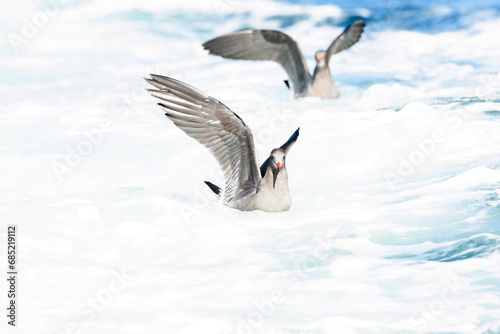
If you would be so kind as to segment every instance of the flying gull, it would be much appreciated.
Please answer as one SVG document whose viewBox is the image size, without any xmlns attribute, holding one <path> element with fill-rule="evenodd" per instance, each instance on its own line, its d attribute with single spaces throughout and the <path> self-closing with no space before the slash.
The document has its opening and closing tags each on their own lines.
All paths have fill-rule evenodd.
<svg viewBox="0 0 500 334">
<path fill-rule="evenodd" d="M 302 97 L 317 97 L 327 99 L 339 98 L 339 92 L 333 81 L 330 73 L 329 64 L 331 56 L 349 48 L 359 40 L 365 25 L 364 21 L 358 20 L 349 25 L 331 44 L 326 51 L 319 50 L 315 53 L 316 65 L 313 75 L 310 75 L 305 59 L 296 41 L 284 33 L 274 30 L 245 30 L 232 33 L 215 38 L 203 44 L 204 49 L 208 50 L 210 54 L 232 59 L 257 60 L 268 60 L 277 62 L 284 68 L 290 78 L 284 82 L 292 89 L 295 98 Z"/>
<path fill-rule="evenodd" d="M 224 174 L 225 184 L 223 189 L 209 182 L 205 182 L 222 201 L 226 205 L 243 211 L 260 210 L 271 212 L 286 211 L 291 207 L 291 201 L 288 185 L 288 177 L 286 167 L 286 155 L 296 141 L 299 135 L 299 129 L 280 147 L 272 150 L 270 155 L 259 169 L 252 132 L 242 119 L 222 103 L 193 87 L 172 78 L 151 74 L 151 79 L 144 79 L 157 89 L 148 89 L 151 95 L 161 100 L 158 104 L 165 112 L 166 116 L 179 128 L 209 149 L 220 165 Z"/>
</svg>

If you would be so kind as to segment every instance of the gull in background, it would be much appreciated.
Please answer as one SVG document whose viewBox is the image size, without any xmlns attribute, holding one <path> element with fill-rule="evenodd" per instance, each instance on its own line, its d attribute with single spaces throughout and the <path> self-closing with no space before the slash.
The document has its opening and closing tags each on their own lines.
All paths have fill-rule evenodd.
<svg viewBox="0 0 500 334">
<path fill-rule="evenodd" d="M 326 51 L 320 50 L 315 53 L 316 65 L 313 75 L 310 75 L 305 59 L 296 41 L 284 33 L 274 30 L 245 30 L 232 33 L 215 38 L 203 44 L 204 49 L 208 50 L 210 54 L 232 59 L 257 60 L 263 61 L 267 60 L 276 62 L 284 68 L 290 78 L 284 82 L 292 89 L 295 98 L 302 97 L 317 97 L 325 99 L 331 99 L 338 98 L 340 94 L 330 75 L 329 63 L 331 56 L 349 48 L 359 41 L 365 25 L 364 21 L 358 20 L 349 25 L 331 44 Z"/>
<path fill-rule="evenodd" d="M 270 155 L 259 169 L 255 150 L 252 132 L 242 119 L 222 103 L 193 87 L 172 78 L 151 74 L 151 79 L 144 79 L 158 89 L 148 89 L 151 95 L 162 101 L 157 104 L 165 111 L 165 114 L 177 127 L 209 149 L 218 162 L 224 174 L 225 183 L 224 190 L 208 181 L 204 181 L 221 200 L 226 205 L 243 211 L 260 210 L 271 212 L 286 211 L 291 207 L 291 199 L 288 186 L 288 177 L 286 167 L 286 156 L 298 137 L 299 129 L 281 147 L 273 149 Z"/>
</svg>

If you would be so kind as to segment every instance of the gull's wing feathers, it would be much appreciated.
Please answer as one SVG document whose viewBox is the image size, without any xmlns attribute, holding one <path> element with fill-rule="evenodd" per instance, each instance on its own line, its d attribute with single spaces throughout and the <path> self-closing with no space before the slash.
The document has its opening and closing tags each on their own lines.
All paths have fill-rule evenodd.
<svg viewBox="0 0 500 334">
<path fill-rule="evenodd" d="M 280 148 L 281 149 L 287 154 L 292 146 L 294 145 L 297 140 L 299 135 L 300 126 L 292 135 Z M 265 175 L 269 162 L 270 157 L 268 157 L 261 166 L 260 169 L 262 179 Z"/>
<path fill-rule="evenodd" d="M 239 117 L 221 102 L 186 84 L 174 79 L 157 75 L 151 74 L 151 79 L 145 79 L 158 90 L 148 90 L 153 96 L 161 100 L 159 106 L 166 112 L 166 116 L 179 128 L 209 149 L 219 163 L 224 173 L 225 183 L 223 198 L 224 202 L 230 202 L 243 197 L 253 192 L 261 179 L 255 152 L 253 137 L 251 131 Z"/>
<path fill-rule="evenodd" d="M 326 58 L 328 62 L 330 58 L 333 54 L 338 53 L 346 49 L 347 49 L 353 45 L 358 42 L 365 26 L 365 21 L 359 20 L 354 22 L 345 28 L 343 32 L 335 39 L 329 47 L 327 51 L 327 56 Z"/>
<path fill-rule="evenodd" d="M 300 126 L 292 135 L 280 148 L 281 149 L 286 153 L 284 154 L 288 154 L 289 151 L 293 145 L 294 145 L 298 138 L 299 134 Z"/>
<path fill-rule="evenodd" d="M 252 60 L 268 60 L 277 62 L 284 68 L 289 77 L 296 95 L 300 94 L 306 90 L 310 81 L 310 75 L 304 58 L 296 41 L 289 36 L 281 32 L 273 30 L 244 30 L 217 37 L 203 44 L 204 49 L 208 50 L 210 54 L 217 55 L 226 58 Z"/>
</svg>

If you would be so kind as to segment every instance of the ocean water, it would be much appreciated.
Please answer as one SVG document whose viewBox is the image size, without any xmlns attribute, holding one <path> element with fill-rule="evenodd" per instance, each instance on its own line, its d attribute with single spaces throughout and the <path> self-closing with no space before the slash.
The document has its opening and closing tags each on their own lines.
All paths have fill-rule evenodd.
<svg viewBox="0 0 500 334">
<path fill-rule="evenodd" d="M 7 224 L 18 225 L 18 322 L 15 329 L 6 324 L 7 283 L 1 279 L 2 327 L 13 333 L 147 333 L 201 334 L 460 333 L 500 333 L 500 6 L 497 1 L 275 1 L 214 0 L 210 1 L 22 1 L 6 4 L 1 12 L 0 67 L 0 180 L 1 248 L 6 249 Z M 167 120 L 146 91 L 143 78 L 152 72 L 185 81 L 230 106 L 253 131 L 260 162 L 300 126 L 301 133 L 287 160 L 292 200 L 291 210 L 282 213 L 240 212 L 219 204 L 202 181 L 223 184 L 222 174 L 210 153 Z M 297 40 L 312 71 L 314 51 L 326 48 L 348 23 L 361 18 L 368 24 L 359 43 L 331 59 L 331 73 L 342 95 L 339 100 L 291 99 L 284 83 L 287 74 L 275 63 L 234 61 L 206 55 L 200 44 L 216 36 L 245 28 L 281 29 Z"/>
</svg>

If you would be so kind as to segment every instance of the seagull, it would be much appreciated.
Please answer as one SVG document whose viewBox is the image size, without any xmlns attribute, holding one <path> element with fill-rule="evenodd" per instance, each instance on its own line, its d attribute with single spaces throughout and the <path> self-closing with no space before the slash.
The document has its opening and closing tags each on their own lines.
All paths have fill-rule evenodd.
<svg viewBox="0 0 500 334">
<path fill-rule="evenodd" d="M 252 132 L 239 116 L 222 103 L 199 90 L 187 84 L 172 78 L 151 74 L 151 78 L 144 79 L 157 89 L 148 89 L 152 96 L 162 100 L 158 104 L 168 118 L 179 128 L 210 150 L 218 162 L 224 174 L 225 183 L 224 190 L 210 182 L 204 181 L 225 205 L 243 211 L 259 210 L 271 212 L 287 211 L 291 206 L 286 165 L 286 157 L 289 151 L 296 141 L 299 135 L 299 128 L 293 134 L 281 147 L 273 149 L 269 156 L 259 169 Z"/>
<path fill-rule="evenodd" d="M 317 97 L 325 99 L 334 99 L 340 96 L 339 92 L 332 79 L 329 68 L 329 63 L 331 56 L 349 48 L 359 40 L 365 26 L 365 21 L 359 20 L 349 25 L 331 44 L 326 51 L 320 50 L 315 53 L 316 65 L 313 75 L 310 75 L 305 59 L 296 41 L 291 37 L 281 32 L 274 30 L 247 30 L 239 31 L 218 37 L 206 42 L 202 46 L 211 54 L 232 59 L 257 60 L 268 60 L 276 62 L 282 66 L 288 74 L 291 85 L 288 80 L 284 80 L 288 87 L 292 89 L 294 97 Z"/>
</svg>

